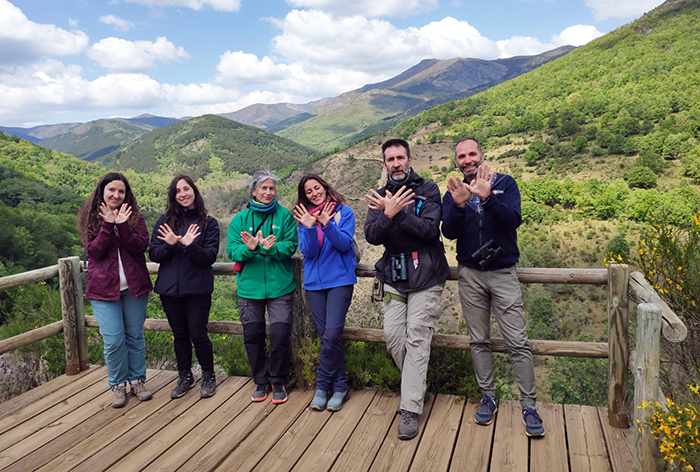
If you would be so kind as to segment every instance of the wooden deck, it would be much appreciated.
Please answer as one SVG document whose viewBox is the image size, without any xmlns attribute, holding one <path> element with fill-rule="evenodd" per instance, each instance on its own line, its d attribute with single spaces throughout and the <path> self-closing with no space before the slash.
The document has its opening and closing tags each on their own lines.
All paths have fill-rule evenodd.
<svg viewBox="0 0 700 472">
<path fill-rule="evenodd" d="M 582 406 L 538 404 L 546 429 L 546 437 L 533 440 L 526 438 L 517 402 L 501 401 L 496 421 L 487 428 L 473 424 L 475 405 L 451 395 L 433 395 L 421 417 L 419 437 L 408 442 L 397 439 L 397 395 L 369 390 L 354 392 L 340 413 L 318 412 L 307 409 L 313 391 L 290 391 L 288 403 L 276 407 L 269 401 L 256 405 L 250 402 L 253 386 L 249 378 L 230 377 L 220 382 L 215 397 L 200 400 L 197 386 L 181 399 L 171 401 L 169 393 L 178 374 L 168 371 L 149 371 L 147 383 L 155 398 L 143 404 L 131 395 L 127 407 L 113 410 L 104 367 L 95 367 L 74 377 L 63 376 L 0 405 L 0 470 L 5 471 L 191 471 L 336 471 L 433 471 L 612 472 L 632 470 L 632 430 L 618 430 L 608 427 L 606 409 Z"/>
</svg>

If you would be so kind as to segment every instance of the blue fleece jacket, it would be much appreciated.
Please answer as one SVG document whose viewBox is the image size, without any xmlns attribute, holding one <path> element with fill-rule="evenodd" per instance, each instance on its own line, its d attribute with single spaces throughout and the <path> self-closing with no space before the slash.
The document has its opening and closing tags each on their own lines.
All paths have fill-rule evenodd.
<svg viewBox="0 0 700 472">
<path fill-rule="evenodd" d="M 479 270 L 495 270 L 509 267 L 514 265 L 518 262 L 519 254 L 517 243 L 517 229 L 521 223 L 521 198 L 517 184 L 511 176 L 497 173 L 489 197 L 481 206 L 483 211 L 481 217 L 477 213 L 476 208 L 468 201 L 463 208 L 455 204 L 449 191 L 444 196 L 442 206 L 442 231 L 444 236 L 449 239 L 457 239 L 457 260 L 468 267 Z M 472 254 L 483 244 L 492 239 L 492 249 L 502 248 L 502 253 L 485 269 L 479 266 L 479 261 L 472 258 Z"/>
<path fill-rule="evenodd" d="M 328 224 L 322 228 L 322 245 L 320 244 L 316 226 L 309 228 L 303 225 L 299 225 L 299 248 L 304 257 L 304 289 L 309 290 L 321 290 L 348 285 L 355 284 L 357 280 L 355 273 L 357 262 L 352 245 L 355 228 L 355 219 L 353 211 L 348 206 L 339 206 L 338 210 L 340 214 L 340 218 L 332 218 Z"/>
</svg>

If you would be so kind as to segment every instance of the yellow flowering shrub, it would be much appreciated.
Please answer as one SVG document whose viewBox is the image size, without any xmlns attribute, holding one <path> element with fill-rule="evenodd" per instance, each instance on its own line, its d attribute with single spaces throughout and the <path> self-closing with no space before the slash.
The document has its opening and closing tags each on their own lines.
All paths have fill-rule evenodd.
<svg viewBox="0 0 700 472">
<path fill-rule="evenodd" d="M 650 417 L 639 425 L 640 430 L 650 432 L 660 441 L 659 449 L 665 459 L 672 465 L 682 470 L 700 470 L 700 415 L 699 411 L 700 399 L 700 386 L 696 384 L 689 384 L 688 387 L 692 393 L 692 400 L 684 405 L 679 405 L 669 398 L 666 399 L 667 405 L 662 407 L 658 402 L 652 403 L 643 402 L 636 408 L 649 409 L 651 413 Z"/>
</svg>

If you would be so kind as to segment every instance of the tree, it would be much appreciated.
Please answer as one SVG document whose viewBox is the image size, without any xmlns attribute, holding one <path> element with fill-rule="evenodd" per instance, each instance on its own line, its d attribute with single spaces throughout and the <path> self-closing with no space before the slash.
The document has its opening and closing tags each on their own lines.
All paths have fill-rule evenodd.
<svg viewBox="0 0 700 472">
<path fill-rule="evenodd" d="M 643 166 L 636 166 L 624 175 L 624 178 L 627 182 L 630 188 L 639 188 L 648 189 L 656 187 L 657 183 L 657 176 L 650 168 Z"/>
</svg>

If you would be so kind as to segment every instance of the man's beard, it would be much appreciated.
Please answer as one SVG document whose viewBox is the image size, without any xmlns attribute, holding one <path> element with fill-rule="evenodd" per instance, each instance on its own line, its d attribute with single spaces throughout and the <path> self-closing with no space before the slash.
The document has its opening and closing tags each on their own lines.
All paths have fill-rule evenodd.
<svg viewBox="0 0 700 472">
<path fill-rule="evenodd" d="M 476 179 L 477 172 L 478 168 L 473 171 L 474 172 L 467 173 L 466 171 L 462 170 L 461 171 L 467 183 L 471 183 L 472 181 Z"/>
</svg>

